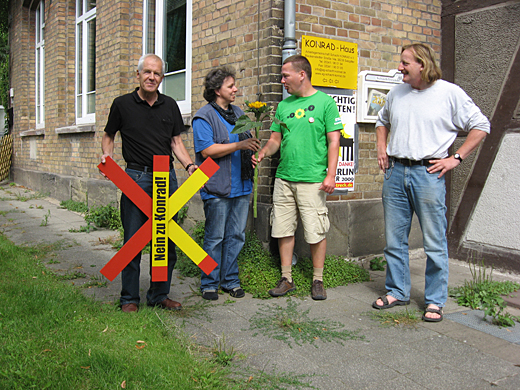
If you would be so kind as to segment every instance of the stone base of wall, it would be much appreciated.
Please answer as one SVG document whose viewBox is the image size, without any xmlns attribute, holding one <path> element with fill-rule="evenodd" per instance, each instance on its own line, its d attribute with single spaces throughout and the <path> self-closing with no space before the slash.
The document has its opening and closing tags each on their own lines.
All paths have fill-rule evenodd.
<svg viewBox="0 0 520 390">
<path fill-rule="evenodd" d="M 356 200 L 327 202 L 331 227 L 327 236 L 327 254 L 353 258 L 382 254 L 385 246 L 383 207 L 380 198 L 371 200 Z M 276 241 L 270 237 L 270 219 L 271 205 L 258 204 L 258 217 L 253 224 L 260 239 L 264 242 L 270 242 L 270 248 L 275 254 L 278 250 Z M 295 237 L 295 253 L 300 257 L 310 257 L 310 246 L 305 242 L 300 220 Z M 409 242 L 410 249 L 422 248 L 422 235 L 417 218 L 414 216 Z"/>
<path fill-rule="evenodd" d="M 382 204 L 380 199 L 368 200 L 335 201 L 327 203 L 331 225 L 327 238 L 327 254 L 353 258 L 382 254 L 385 245 Z M 17 183 L 61 201 L 70 199 L 78 201 L 87 202 L 89 206 L 110 204 L 118 205 L 121 193 L 111 181 L 99 179 L 88 179 L 14 168 L 11 171 L 11 179 Z M 254 229 L 260 239 L 274 253 L 278 253 L 277 241 L 271 238 L 270 219 L 271 205 L 259 203 L 258 208 L 258 216 L 254 220 L 251 209 L 248 221 L 248 229 Z M 188 203 L 188 216 L 183 225 L 184 229 L 189 232 L 195 225 L 196 221 L 204 219 L 203 204 L 200 198 L 197 194 Z M 295 253 L 300 257 L 310 257 L 309 245 L 305 243 L 300 222 L 296 234 Z M 420 228 L 415 216 L 409 240 L 410 249 L 422 248 L 422 238 Z"/>
<path fill-rule="evenodd" d="M 17 168 L 11 168 L 11 179 L 16 183 L 27 187 L 32 190 L 39 192 L 60 201 L 71 200 L 85 202 L 90 206 L 98 206 L 111 204 L 118 207 L 121 193 L 113 183 L 107 180 L 83 178 L 29 170 Z"/>
</svg>

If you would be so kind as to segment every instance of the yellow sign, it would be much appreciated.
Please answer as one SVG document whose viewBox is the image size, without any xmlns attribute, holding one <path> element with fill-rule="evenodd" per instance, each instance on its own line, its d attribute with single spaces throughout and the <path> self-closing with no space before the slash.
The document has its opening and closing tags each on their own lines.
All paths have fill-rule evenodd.
<svg viewBox="0 0 520 390">
<path fill-rule="evenodd" d="M 318 37 L 302 36 L 302 55 L 308 59 L 312 67 L 312 84 L 315 86 L 330 87 L 357 90 L 358 61 L 358 51 L 357 44 L 336 40 Z"/>
<path fill-rule="evenodd" d="M 153 195 L 153 204 L 152 241 L 152 276 L 156 276 L 155 281 L 168 281 L 168 275 L 167 269 L 168 261 L 168 223 L 167 216 L 168 212 L 169 190 L 169 157 L 167 156 L 154 156 L 154 168 L 159 162 L 159 170 L 154 170 L 153 177 L 154 188 Z M 161 159 L 165 157 L 165 164 L 160 165 Z"/>
</svg>

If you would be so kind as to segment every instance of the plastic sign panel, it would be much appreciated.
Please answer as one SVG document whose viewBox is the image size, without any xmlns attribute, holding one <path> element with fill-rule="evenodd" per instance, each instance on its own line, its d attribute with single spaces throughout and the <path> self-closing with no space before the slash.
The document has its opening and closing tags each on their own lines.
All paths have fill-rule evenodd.
<svg viewBox="0 0 520 390">
<path fill-rule="evenodd" d="M 169 156 L 154 156 L 154 176 L 153 199 L 108 156 L 104 165 L 99 163 L 98 168 L 150 219 L 138 230 L 100 271 L 106 277 L 112 282 L 116 277 L 145 246 L 148 242 L 152 241 L 152 281 L 167 281 L 167 237 L 173 242 L 204 272 L 209 275 L 217 265 L 215 261 L 201 249 L 186 232 L 174 221 L 173 217 L 210 178 L 220 168 L 210 157 L 183 183 L 173 195 L 168 198 L 168 191 L 169 171 Z"/>
<path fill-rule="evenodd" d="M 357 44 L 336 40 L 318 37 L 302 36 L 302 55 L 306 57 L 311 64 L 312 70 L 312 86 L 331 87 L 345 89 L 357 89 L 358 59 L 358 49 Z"/>
<path fill-rule="evenodd" d="M 376 123 L 378 113 L 383 107 L 386 102 L 386 97 L 390 89 L 397 85 L 402 83 L 402 74 L 396 70 L 392 70 L 387 73 L 382 72 L 364 71 L 360 72 L 358 76 L 358 83 L 359 87 L 358 91 L 357 120 L 358 123 Z"/>
</svg>

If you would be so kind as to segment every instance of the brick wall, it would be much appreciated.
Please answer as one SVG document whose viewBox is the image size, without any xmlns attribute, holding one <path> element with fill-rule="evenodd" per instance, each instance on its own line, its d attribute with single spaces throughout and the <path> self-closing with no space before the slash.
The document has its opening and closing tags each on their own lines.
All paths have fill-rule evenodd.
<svg viewBox="0 0 520 390">
<path fill-rule="evenodd" d="M 14 0 L 10 2 L 11 16 L 11 85 L 14 89 L 15 137 L 14 164 L 17 168 L 85 178 L 97 179 L 101 139 L 111 103 L 115 97 L 132 90 L 136 86 L 135 73 L 137 61 L 142 51 L 142 0 L 98 0 L 96 22 L 96 122 L 89 132 L 57 134 L 56 129 L 75 126 L 75 0 L 46 0 L 46 96 L 46 118 L 43 134 L 20 137 L 20 133 L 35 129 L 34 72 L 34 11 L 23 6 L 24 0 Z M 202 94 L 203 77 L 214 67 L 226 65 L 235 68 L 239 90 L 236 104 L 243 107 L 244 101 L 261 100 L 276 107 L 281 98 L 280 75 L 283 33 L 284 2 L 280 0 L 193 0 L 192 113 L 205 104 Z M 359 51 L 359 70 L 387 71 L 398 66 L 400 45 L 414 41 L 429 42 L 440 53 L 440 0 L 380 0 L 296 0 L 296 37 L 299 43 L 302 35 L 317 36 L 357 43 Z M 329 200 L 380 198 L 382 177 L 377 166 L 374 125 L 362 125 L 359 140 L 360 159 L 355 191 L 342 196 L 330 196 Z M 260 172 L 259 202 L 267 204 L 271 202 L 272 184 L 277 161 L 275 157 L 263 163 Z M 122 164 L 119 135 L 116 139 L 116 160 Z M 192 155 L 192 135 L 189 131 L 183 137 Z M 264 142 L 270 135 L 267 122 L 260 135 Z M 182 167 L 177 166 L 181 182 L 186 175 Z M 31 145 L 36 151 L 36 158 L 30 159 Z"/>
<path fill-rule="evenodd" d="M 440 54 L 440 24 L 441 0 L 410 1 L 406 0 L 382 0 L 378 1 L 362 0 L 337 1 L 321 0 L 301 0 L 297 2 L 296 25 L 296 38 L 299 43 L 302 35 L 315 36 L 343 40 L 357 44 L 359 56 L 359 71 L 368 70 L 386 72 L 397 67 L 400 60 L 400 49 L 402 45 L 413 42 L 423 42 L 431 45 L 436 52 Z M 355 191 L 339 196 L 329 196 L 327 200 L 361 199 L 380 198 L 383 178 L 378 167 L 377 159 L 375 125 L 371 124 L 361 124 L 359 135 L 359 168 L 355 178 Z"/>
<path fill-rule="evenodd" d="M 222 0 L 223 1 L 203 0 L 193 2 L 193 49 L 192 98 L 193 114 L 207 102 L 202 97 L 204 77 L 212 68 L 220 66 L 228 66 L 236 70 L 236 80 L 239 91 L 235 103 L 243 109 L 245 100 L 252 101 L 260 100 L 275 105 L 281 98 L 282 88 L 280 82 L 280 76 L 283 30 L 283 1 L 278 0 L 262 1 L 244 0 L 240 1 Z M 259 202 L 271 203 L 271 188 L 276 160 L 264 162 L 260 170 Z M 260 133 L 260 138 L 265 140 L 269 139 L 268 123 Z"/>
<path fill-rule="evenodd" d="M 233 67 L 237 72 L 237 83 L 239 90 L 236 104 L 243 107 L 244 100 L 253 101 L 259 99 L 276 107 L 281 97 L 280 75 L 283 33 L 283 1 L 261 1 L 259 10 L 257 1 L 216 1 L 204 0 L 193 3 L 193 113 L 205 103 L 202 97 L 203 76 L 214 67 L 225 65 Z M 441 0 L 406 1 L 402 0 L 388 0 L 378 1 L 360 0 L 340 1 L 318 0 L 296 0 L 296 38 L 299 44 L 302 35 L 316 36 L 342 40 L 358 44 L 359 58 L 359 70 L 387 71 L 398 67 L 400 55 L 400 47 L 404 44 L 418 41 L 430 44 L 440 54 L 440 20 Z M 328 200 L 363 199 L 377 198 L 381 196 L 382 178 L 377 163 L 375 125 L 361 125 L 359 136 L 359 170 L 355 180 L 355 191 L 336 196 L 329 196 Z M 274 173 L 277 163 L 277 156 L 261 164 L 259 184 L 259 203 L 270 203 Z M 260 135 L 265 142 L 270 134 L 267 123 Z M 258 12 L 260 12 L 260 24 L 258 24 Z"/>
</svg>

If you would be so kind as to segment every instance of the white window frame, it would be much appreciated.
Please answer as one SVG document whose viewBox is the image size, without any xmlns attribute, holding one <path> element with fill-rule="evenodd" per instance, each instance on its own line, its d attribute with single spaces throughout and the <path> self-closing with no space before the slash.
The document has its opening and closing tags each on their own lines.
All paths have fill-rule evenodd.
<svg viewBox="0 0 520 390">
<path fill-rule="evenodd" d="M 191 93 L 192 63 L 192 0 L 186 0 L 186 56 L 185 61 L 186 65 L 185 72 L 185 100 L 176 100 L 182 114 L 191 114 Z M 164 52 L 165 40 L 165 0 L 155 0 L 156 4 L 155 21 L 155 53 L 163 59 L 166 57 Z M 146 50 L 148 37 L 148 16 L 149 2 L 146 0 L 143 3 L 143 54 L 147 54 Z M 164 92 L 164 78 L 159 90 L 162 94 Z M 175 71 L 177 72 L 166 73 L 165 76 L 172 74 L 178 73 L 183 71 Z"/>
<path fill-rule="evenodd" d="M 96 18 L 96 6 L 90 10 L 85 12 L 88 0 L 76 0 L 76 59 L 75 72 L 76 76 L 75 85 L 75 98 L 76 124 L 95 123 L 95 113 L 87 113 L 88 109 L 88 104 L 87 95 L 91 94 L 95 95 L 95 91 L 88 91 L 88 29 L 88 23 Z M 82 64 L 81 95 L 78 91 L 79 64 L 78 57 L 79 50 L 81 50 L 81 66 Z M 81 96 L 81 112 L 78 113 L 77 100 L 80 94 Z M 84 11 L 82 15 L 78 15 L 80 10 L 77 4 L 81 2 L 84 5 L 80 8 Z M 80 43 L 78 32 L 81 27 L 82 31 L 82 38 Z"/>
<path fill-rule="evenodd" d="M 35 21 L 35 115 L 36 128 L 43 128 L 45 125 L 45 41 L 44 37 L 45 21 L 45 15 L 44 0 L 41 0 L 36 8 Z"/>
</svg>

